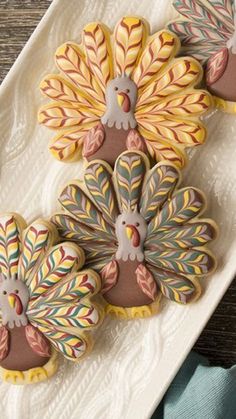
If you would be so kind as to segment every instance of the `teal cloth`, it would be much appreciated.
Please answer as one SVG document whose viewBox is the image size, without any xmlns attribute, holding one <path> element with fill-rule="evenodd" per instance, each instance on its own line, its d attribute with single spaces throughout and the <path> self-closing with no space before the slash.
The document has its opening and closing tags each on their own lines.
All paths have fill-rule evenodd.
<svg viewBox="0 0 236 419">
<path fill-rule="evenodd" d="M 211 367 L 206 359 L 194 352 L 191 352 L 169 388 L 164 398 L 152 417 L 152 419 L 236 419 L 236 366 L 226 369 L 219 367 Z"/>
</svg>

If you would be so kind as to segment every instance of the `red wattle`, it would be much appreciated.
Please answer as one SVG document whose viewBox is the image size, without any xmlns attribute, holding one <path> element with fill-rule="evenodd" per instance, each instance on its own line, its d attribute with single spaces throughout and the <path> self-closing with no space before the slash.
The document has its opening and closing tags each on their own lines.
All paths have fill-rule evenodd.
<svg viewBox="0 0 236 419">
<path fill-rule="evenodd" d="M 126 93 L 122 92 L 119 94 L 122 95 L 124 99 L 123 105 L 122 106 L 122 110 L 126 113 L 128 113 L 130 111 L 131 105 L 130 99 L 129 97 Z"/>
<path fill-rule="evenodd" d="M 133 233 L 132 240 L 132 244 L 134 247 L 138 247 L 140 244 L 140 235 L 136 227 L 132 225 L 127 225 L 127 227 L 131 228 L 131 229 Z"/>
<path fill-rule="evenodd" d="M 17 315 L 18 315 L 22 314 L 23 310 L 23 306 L 20 298 L 16 295 L 15 294 L 16 304 L 15 302 L 16 311 Z"/>
</svg>

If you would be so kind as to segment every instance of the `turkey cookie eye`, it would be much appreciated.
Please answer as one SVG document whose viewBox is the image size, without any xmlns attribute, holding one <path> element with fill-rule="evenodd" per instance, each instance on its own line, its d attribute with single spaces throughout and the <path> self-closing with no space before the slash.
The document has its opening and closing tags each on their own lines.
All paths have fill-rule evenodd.
<svg viewBox="0 0 236 419">
<path fill-rule="evenodd" d="M 217 231 L 216 225 L 212 220 L 199 218 L 206 205 L 204 194 L 194 187 L 176 188 L 180 181 L 180 172 L 172 163 L 160 162 L 150 170 L 147 157 L 141 152 L 128 151 L 121 154 L 116 161 L 114 172 L 104 161 L 89 162 L 83 175 L 87 193 L 76 183 L 71 182 L 63 191 L 59 199 L 64 211 L 55 215 L 52 220 L 63 238 L 78 237 L 84 245 L 85 251 L 88 241 L 85 227 L 89 229 L 89 245 L 92 250 L 88 255 L 88 265 L 101 274 L 103 286 L 102 291 L 106 306 L 106 312 L 125 318 L 150 316 L 158 311 L 161 296 L 182 304 L 186 304 L 200 296 L 200 278 L 212 272 L 216 265 L 215 258 L 206 248 L 207 243 L 215 239 Z M 85 212 L 84 208 L 89 208 L 89 212 Z"/>
<path fill-rule="evenodd" d="M 98 274 L 90 269 L 81 269 L 84 263 L 84 252 L 80 247 L 68 242 L 55 245 L 57 234 L 55 227 L 51 224 L 43 220 L 36 221 L 27 228 L 23 234 L 23 230 L 26 226 L 24 221 L 18 214 L 1 214 L 0 219 L 0 238 L 5 247 L 1 246 L 0 251 L 0 257 L 4 264 L 0 276 L 0 304 L 1 314 L 0 341 L 0 375 L 3 380 L 15 384 L 27 384 L 39 382 L 48 379 L 57 371 L 57 351 L 61 352 L 64 357 L 70 360 L 78 360 L 85 356 L 90 349 L 90 340 L 88 341 L 84 332 L 89 332 L 102 321 L 102 312 L 99 306 L 93 304 L 91 298 L 100 290 L 100 278 Z M 61 327 L 68 330 L 62 332 Z"/>
<path fill-rule="evenodd" d="M 214 96 L 216 106 L 221 109 L 232 114 L 236 112 L 236 76 L 235 72 L 236 62 L 236 29 L 235 25 L 236 19 L 236 13 L 234 1 L 224 1 L 220 4 L 218 0 L 204 1 L 206 0 L 192 0 L 186 5 L 186 0 L 173 0 L 173 5 L 180 16 L 177 20 L 170 23 L 168 27 L 172 32 L 181 37 L 181 43 L 183 47 L 183 55 L 192 56 L 202 63 L 205 69 L 206 77 L 206 84 L 209 90 Z"/>
<path fill-rule="evenodd" d="M 42 80 L 40 87 L 42 94 L 53 100 L 39 110 L 38 121 L 49 128 L 58 131 L 51 141 L 50 150 L 54 157 L 61 161 L 75 161 L 83 156 L 87 160 L 103 159 L 113 167 L 116 160 L 121 153 L 127 150 L 141 151 L 150 156 L 153 161 L 168 160 L 180 167 L 184 166 L 187 160 L 185 148 L 194 147 L 203 143 L 206 137 L 206 131 L 199 118 L 210 109 L 212 104 L 211 97 L 206 91 L 195 88 L 202 79 L 202 69 L 200 64 L 191 57 L 177 58 L 180 42 L 177 36 L 165 29 L 150 35 L 147 22 L 142 18 L 125 16 L 117 23 L 112 36 L 103 23 L 97 22 L 86 25 L 82 33 L 83 44 L 79 46 L 69 42 L 63 43 L 57 50 L 55 56 L 56 64 L 61 74 L 48 75 Z"/>
</svg>

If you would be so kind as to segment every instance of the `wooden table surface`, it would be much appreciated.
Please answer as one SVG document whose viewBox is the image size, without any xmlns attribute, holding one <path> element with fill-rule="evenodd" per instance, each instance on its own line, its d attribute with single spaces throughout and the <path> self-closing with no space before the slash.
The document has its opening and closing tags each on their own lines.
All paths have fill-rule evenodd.
<svg viewBox="0 0 236 419">
<path fill-rule="evenodd" d="M 50 0 L 0 0 L 0 84 L 14 62 L 21 50 L 50 4 Z M 211 319 L 197 342 L 195 346 L 195 350 L 208 357 L 213 365 L 231 366 L 236 363 L 236 279 L 225 295 Z"/>
</svg>

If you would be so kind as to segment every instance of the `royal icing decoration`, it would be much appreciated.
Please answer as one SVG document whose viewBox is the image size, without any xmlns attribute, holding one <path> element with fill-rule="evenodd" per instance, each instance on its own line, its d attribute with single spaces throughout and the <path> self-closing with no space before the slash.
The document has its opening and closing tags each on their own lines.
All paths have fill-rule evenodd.
<svg viewBox="0 0 236 419">
<path fill-rule="evenodd" d="M 56 231 L 55 227 L 51 224 L 42 220 L 33 223 L 21 234 L 26 226 L 24 220 L 17 214 L 0 215 L 0 304 L 2 324 L 0 328 L 0 374 L 3 380 L 17 384 L 38 382 L 46 379 L 54 374 L 57 368 L 57 362 L 54 348 L 59 351 L 67 358 L 73 360 L 79 359 L 87 353 L 90 345 L 83 333 L 97 325 L 101 319 L 101 314 L 99 310 L 89 299 L 100 290 L 100 280 L 98 274 L 91 270 L 78 271 L 84 263 L 84 253 L 81 248 L 72 243 L 66 242 L 55 245 Z"/>
<path fill-rule="evenodd" d="M 206 91 L 194 89 L 202 77 L 202 67 L 194 58 L 174 58 L 179 50 L 180 42 L 174 34 L 165 29 L 150 36 L 148 25 L 143 19 L 136 17 L 124 17 L 118 22 L 112 36 L 105 25 L 98 22 L 89 24 L 82 30 L 82 41 L 80 45 L 68 42 L 58 48 L 55 57 L 60 74 L 46 76 L 40 84 L 41 92 L 53 101 L 40 109 L 38 118 L 40 123 L 58 132 L 51 142 L 50 149 L 54 157 L 62 161 L 76 160 L 83 156 L 90 160 L 103 159 L 113 166 L 116 159 L 123 151 L 131 149 L 147 152 L 155 161 L 166 159 L 183 168 L 186 160 L 185 148 L 197 146 L 205 141 L 206 130 L 198 118 L 211 107 L 211 97 Z"/>
<path fill-rule="evenodd" d="M 57 227 L 61 236 L 69 240 L 78 241 L 84 249 L 88 266 L 101 273 L 103 285 L 102 292 L 109 311 L 122 316 L 128 317 L 151 315 L 157 308 L 156 303 L 162 294 L 168 299 L 185 304 L 196 298 L 199 292 L 198 279 L 212 272 L 215 267 L 215 260 L 205 245 L 216 237 L 216 226 L 212 220 L 199 218 L 206 205 L 205 198 L 202 192 L 193 187 L 177 189 L 180 178 L 179 170 L 171 163 L 164 161 L 156 164 L 151 171 L 146 157 L 142 152 L 126 151 L 117 160 L 113 172 L 109 165 L 103 161 L 90 162 L 85 169 L 84 180 L 86 190 L 75 183 L 68 183 L 58 199 L 66 212 L 53 215 L 52 221 Z"/>
<path fill-rule="evenodd" d="M 236 77 L 235 73 L 236 59 L 236 25 L 235 4 L 235 0 L 174 0 L 173 4 L 180 16 L 178 20 L 171 22 L 168 26 L 169 29 L 179 36 L 183 47 L 182 51 L 184 55 L 190 55 L 196 58 L 205 66 L 206 72 L 206 83 L 209 90 L 215 97 L 216 105 L 229 112 L 236 112 Z"/>
</svg>

